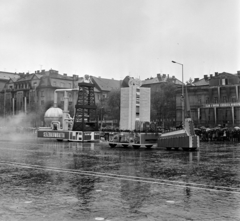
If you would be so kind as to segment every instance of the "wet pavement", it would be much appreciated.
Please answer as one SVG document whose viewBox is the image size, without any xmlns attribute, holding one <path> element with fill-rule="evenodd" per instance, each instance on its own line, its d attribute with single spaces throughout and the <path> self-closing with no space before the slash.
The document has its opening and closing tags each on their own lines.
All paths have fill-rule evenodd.
<svg viewBox="0 0 240 221">
<path fill-rule="evenodd" d="M 71 143 L 26 137 L 22 136 L 18 139 L 10 140 L 3 135 L 0 140 L 0 182 L 1 186 L 0 197 L 0 220 L 35 220 L 71 220 L 93 220 L 118 221 L 127 220 L 131 221 L 138 220 L 227 220 L 240 220 L 240 145 L 235 143 L 201 143 L 200 151 L 189 152 L 185 151 L 169 151 L 155 147 L 149 150 L 144 148 L 139 149 L 125 148 L 111 148 L 105 143 Z"/>
</svg>

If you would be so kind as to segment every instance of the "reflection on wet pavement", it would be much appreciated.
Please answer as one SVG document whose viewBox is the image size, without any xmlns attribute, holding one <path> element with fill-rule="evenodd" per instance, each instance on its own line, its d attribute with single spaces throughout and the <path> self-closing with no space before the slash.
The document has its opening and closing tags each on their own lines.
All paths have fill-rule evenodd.
<svg viewBox="0 0 240 221">
<path fill-rule="evenodd" d="M 240 153 L 237 145 L 231 143 L 221 144 L 202 143 L 200 151 L 191 152 L 179 151 L 167 151 L 162 149 L 154 148 L 152 150 L 140 149 L 109 148 L 105 143 L 70 143 L 33 139 L 14 141 L 0 140 L 0 180 L 1 186 L 0 205 L 0 220 L 112 220 L 240 220 L 240 179 L 239 175 Z"/>
</svg>

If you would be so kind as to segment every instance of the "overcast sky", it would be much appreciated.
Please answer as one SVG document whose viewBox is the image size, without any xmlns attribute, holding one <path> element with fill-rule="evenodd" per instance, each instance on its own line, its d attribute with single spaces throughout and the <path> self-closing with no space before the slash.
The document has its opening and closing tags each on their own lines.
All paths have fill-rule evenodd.
<svg viewBox="0 0 240 221">
<path fill-rule="evenodd" d="M 107 78 L 122 79 L 127 75 L 144 79 L 151 77 L 155 77 L 158 72 L 176 76 L 181 81 L 181 66 L 170 62 L 174 60 L 184 64 L 184 82 L 190 78 L 202 77 L 206 74 L 212 74 L 216 72 L 223 72 L 236 73 L 240 68 L 240 0 L 235 0 L 0 0 L 0 71 L 19 72 L 33 72 L 40 69 L 54 69 L 69 75 L 77 74 L 81 76 L 87 74 Z"/>
</svg>

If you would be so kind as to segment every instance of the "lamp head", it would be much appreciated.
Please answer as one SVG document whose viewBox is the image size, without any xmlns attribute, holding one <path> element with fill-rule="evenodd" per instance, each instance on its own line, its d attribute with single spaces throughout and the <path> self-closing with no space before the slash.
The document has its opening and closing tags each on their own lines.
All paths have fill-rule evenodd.
<svg viewBox="0 0 240 221">
<path fill-rule="evenodd" d="M 172 63 L 177 63 L 174 61 L 172 61 Z"/>
</svg>

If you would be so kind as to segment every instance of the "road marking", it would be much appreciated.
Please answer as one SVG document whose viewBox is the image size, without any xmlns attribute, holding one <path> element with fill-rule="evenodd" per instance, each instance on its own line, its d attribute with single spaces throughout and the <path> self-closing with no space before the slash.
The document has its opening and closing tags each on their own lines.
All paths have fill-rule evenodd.
<svg viewBox="0 0 240 221">
<path fill-rule="evenodd" d="M 165 202 L 168 202 L 166 203 L 174 204 L 176 202 L 174 201 L 169 200 Z"/>
<path fill-rule="evenodd" d="M 28 204 L 32 203 L 32 201 L 25 201 L 24 203 Z"/>
<path fill-rule="evenodd" d="M 158 181 L 169 183 L 177 184 L 181 185 L 185 185 L 188 187 L 196 186 L 200 186 L 201 188 L 205 187 L 205 188 L 209 189 L 209 187 L 216 189 L 220 189 L 235 190 L 240 191 L 240 188 L 229 187 L 221 186 L 214 186 L 203 184 L 194 183 L 188 182 L 178 181 L 162 179 L 149 178 L 132 176 L 115 174 L 109 173 L 104 173 L 88 171 L 81 171 L 79 172 L 85 173 L 90 173 L 106 175 L 111 176 L 123 177 L 127 177 L 136 179 L 140 179 Z M 34 152 L 47 153 L 51 153 L 53 152 L 47 151 L 30 150 L 12 149 L 10 150 L 25 151 Z M 83 155 L 90 156 L 88 155 L 90 154 L 83 154 L 75 153 L 74 154 L 79 155 Z M 69 152 L 63 153 L 61 151 L 61 154 L 64 154 L 69 155 Z M 9 150 L 9 148 L 0 148 L 0 149 L 4 149 Z M 39 166 L 37 165 L 31 165 L 34 166 Z M 182 175 L 183 177 L 187 175 Z M 94 155 L 90 155 L 91 156 L 96 156 Z M 62 168 L 58 168 L 56 169 L 60 169 Z M 119 166 L 119 163 L 115 163 L 118 164 Z M 106 157 L 108 156 L 107 154 Z M 88 175 L 90 174 L 86 174 Z M 227 192 L 229 192 L 228 190 Z"/>
<path fill-rule="evenodd" d="M 43 167 L 38 165 L 26 164 L 14 162 L 0 161 L 0 164 L 8 165 L 10 166 L 26 168 L 31 169 L 35 169 L 49 171 L 65 173 L 68 173 L 82 175 L 93 176 L 105 178 L 109 178 L 119 180 L 125 180 L 137 182 L 147 183 L 161 185 L 171 186 L 184 188 L 188 187 L 189 188 L 219 192 L 225 192 L 230 193 L 228 192 L 240 194 L 240 188 L 221 187 L 219 186 L 210 186 L 199 184 L 190 183 L 173 181 L 167 181 L 150 178 L 138 177 L 124 175 L 110 174 L 97 172 L 87 171 L 78 171 L 69 169 L 65 169 L 54 167 Z M 199 187 L 199 185 L 205 186 L 207 187 Z"/>
</svg>

